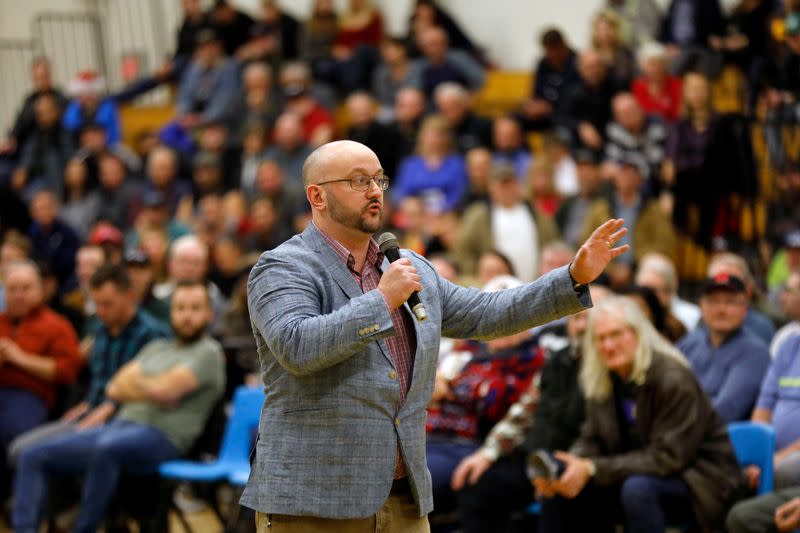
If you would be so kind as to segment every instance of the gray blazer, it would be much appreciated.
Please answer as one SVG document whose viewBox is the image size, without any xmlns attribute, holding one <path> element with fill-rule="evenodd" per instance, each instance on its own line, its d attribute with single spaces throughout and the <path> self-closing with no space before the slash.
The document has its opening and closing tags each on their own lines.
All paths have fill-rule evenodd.
<svg viewBox="0 0 800 533">
<path fill-rule="evenodd" d="M 344 263 L 335 254 L 312 223 L 306 230 L 272 251 L 265 252 L 249 274 L 248 303 L 266 387 L 266 399 L 261 414 L 255 460 L 241 503 L 260 512 L 333 518 L 352 518 L 373 516 L 390 496 L 398 439 L 420 517 L 433 510 L 430 474 L 426 465 L 425 442 L 426 409 L 432 394 L 440 337 L 488 339 L 505 336 L 580 310 L 592 304 L 587 290 L 575 293 L 566 268 L 559 269 L 526 286 L 491 294 L 457 286 L 441 278 L 426 259 L 406 249 L 400 255 L 411 259 L 421 278 L 420 299 L 427 309 L 428 321 L 415 323 L 417 345 L 410 389 L 403 405 L 398 408 L 400 391 L 385 340 L 394 334 L 393 324 L 381 294 L 376 290 L 363 293 Z"/>
</svg>

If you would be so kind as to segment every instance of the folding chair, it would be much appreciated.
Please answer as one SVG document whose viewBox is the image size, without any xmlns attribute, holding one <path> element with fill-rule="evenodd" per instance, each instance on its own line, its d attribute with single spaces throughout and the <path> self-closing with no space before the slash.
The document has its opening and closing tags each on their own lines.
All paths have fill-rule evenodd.
<svg viewBox="0 0 800 533">
<path fill-rule="evenodd" d="M 760 477 L 758 491 L 759 495 L 773 491 L 774 472 L 775 435 L 772 427 L 766 424 L 750 422 L 733 422 L 728 425 L 729 436 L 733 446 L 740 465 L 744 467 L 752 465 L 760 467 Z"/>
<path fill-rule="evenodd" d="M 202 483 L 216 485 L 229 482 L 229 478 L 232 473 L 245 467 L 249 470 L 249 453 L 253 435 L 257 427 L 265 396 L 262 389 L 241 386 L 236 389 L 233 398 L 233 410 L 227 422 L 219 454 L 215 461 L 207 463 L 183 460 L 168 461 L 160 465 L 159 472 L 162 478 L 178 482 Z M 212 499 L 212 506 L 221 523 L 225 523 L 215 499 Z M 187 531 L 192 531 L 184 516 L 179 513 L 182 524 Z"/>
</svg>

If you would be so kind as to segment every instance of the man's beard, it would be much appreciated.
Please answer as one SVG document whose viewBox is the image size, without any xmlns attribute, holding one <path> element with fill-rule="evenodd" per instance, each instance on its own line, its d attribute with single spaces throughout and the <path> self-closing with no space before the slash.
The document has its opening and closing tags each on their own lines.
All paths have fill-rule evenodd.
<svg viewBox="0 0 800 533">
<path fill-rule="evenodd" d="M 205 323 L 204 325 L 194 329 L 187 331 L 183 330 L 181 331 L 173 325 L 173 330 L 175 334 L 176 339 L 182 344 L 193 344 L 201 338 L 206 334 L 207 325 Z"/>
<path fill-rule="evenodd" d="M 331 218 L 337 222 L 347 227 L 371 234 L 376 232 L 380 227 L 382 216 L 382 206 L 380 209 L 378 215 L 374 220 L 366 212 L 376 203 L 379 207 L 381 202 L 375 201 L 371 201 L 362 209 L 360 213 L 349 211 L 334 200 L 330 204 L 330 210 Z"/>
</svg>

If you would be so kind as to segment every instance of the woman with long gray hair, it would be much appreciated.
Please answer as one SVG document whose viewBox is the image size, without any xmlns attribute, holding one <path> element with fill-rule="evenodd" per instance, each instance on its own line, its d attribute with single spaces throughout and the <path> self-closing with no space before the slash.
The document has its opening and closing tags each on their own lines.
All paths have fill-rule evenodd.
<svg viewBox="0 0 800 533">
<path fill-rule="evenodd" d="M 616 522 L 624 522 L 627 533 L 664 532 L 667 524 L 695 524 L 702 532 L 718 529 L 742 477 L 724 425 L 680 352 L 655 330 L 636 303 L 624 297 L 611 297 L 602 301 L 592 310 L 584 340 L 584 355 L 580 381 L 587 401 L 586 418 L 579 438 L 568 453 L 557 452 L 556 456 L 566 467 L 558 480 L 535 479 L 535 484 L 544 495 L 540 527 L 542 533 L 577 531 L 613 532 Z"/>
</svg>

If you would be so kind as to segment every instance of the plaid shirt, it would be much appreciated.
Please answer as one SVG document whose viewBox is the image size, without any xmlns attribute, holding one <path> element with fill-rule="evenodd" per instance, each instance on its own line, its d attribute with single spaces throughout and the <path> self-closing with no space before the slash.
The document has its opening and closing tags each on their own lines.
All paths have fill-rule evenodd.
<svg viewBox="0 0 800 533">
<path fill-rule="evenodd" d="M 429 406 L 426 428 L 429 435 L 453 437 L 474 441 L 481 438 L 481 430 L 487 423 L 496 424 L 507 414 L 511 406 L 519 402 L 523 394 L 529 394 L 539 376 L 545 360 L 544 351 L 531 340 L 521 345 L 495 354 L 488 352 L 485 344 L 472 343 L 479 351 L 475 358 L 467 364 L 449 384 L 454 398 L 437 402 Z"/>
<path fill-rule="evenodd" d="M 396 371 L 400 389 L 400 401 L 398 407 L 403 404 L 410 386 L 410 382 L 413 370 L 416 341 L 415 331 L 410 315 L 403 306 L 393 309 L 388 304 L 384 296 L 384 300 L 389 310 L 395 331 L 395 335 L 386 339 L 391 359 Z M 364 293 L 377 289 L 382 274 L 380 268 L 384 258 L 373 238 L 370 241 L 365 261 L 361 273 L 354 270 L 355 259 L 348 249 L 317 228 L 327 243 L 338 257 L 344 262 Z M 395 479 L 405 477 L 405 470 L 398 446 L 398 452 L 394 475 Z"/>
<path fill-rule="evenodd" d="M 526 391 L 520 396 L 519 400 L 510 407 L 503 418 L 493 427 L 479 451 L 485 457 L 493 462 L 502 456 L 508 455 L 515 449 L 522 445 L 525 440 L 527 432 L 533 424 L 534 415 L 539 399 L 539 375 L 530 382 Z"/>
<path fill-rule="evenodd" d="M 109 336 L 108 330 L 97 318 L 93 319 L 90 330 L 94 338 L 92 349 L 89 358 L 89 365 L 91 377 L 89 388 L 85 399 L 91 407 L 95 407 L 105 400 L 105 392 L 106 386 L 112 376 L 126 363 L 132 359 L 150 341 L 171 336 L 169 329 L 146 311 L 139 309 L 132 319 L 116 337 Z"/>
</svg>

